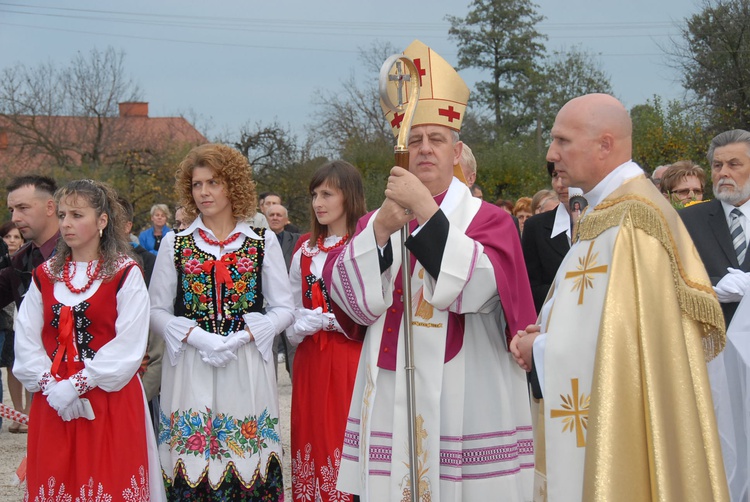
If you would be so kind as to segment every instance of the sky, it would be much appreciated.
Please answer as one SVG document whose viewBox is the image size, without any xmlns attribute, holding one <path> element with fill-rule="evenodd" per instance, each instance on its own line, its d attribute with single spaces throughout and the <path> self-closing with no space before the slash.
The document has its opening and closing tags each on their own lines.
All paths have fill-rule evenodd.
<svg viewBox="0 0 750 502">
<path fill-rule="evenodd" d="M 152 117 L 186 114 L 209 139 L 235 134 L 245 124 L 277 122 L 301 135 L 307 127 L 314 127 L 319 109 L 315 102 L 317 92 L 338 92 L 351 75 L 363 86 L 376 77 L 360 62 L 359 51 L 386 41 L 401 50 L 418 37 L 454 65 L 458 57 L 455 41 L 449 39 L 446 15 L 464 17 L 468 11 L 468 0 L 393 1 L 331 0 L 275 0 L 269 3 L 250 0 L 130 0 L 126 2 L 32 0 L 28 2 L 0 2 L 0 69 L 20 63 L 30 67 L 51 61 L 64 67 L 77 54 L 110 47 L 124 51 L 126 72 L 139 85 Z M 610 78 L 615 95 L 629 108 L 657 95 L 667 99 L 683 98 L 678 74 L 669 66 L 663 50 L 672 38 L 678 39 L 684 20 L 701 9 L 693 0 L 598 0 L 536 0 L 537 12 L 546 17 L 537 28 L 549 37 L 545 44 L 549 52 L 577 46 L 595 55 Z M 466 69 L 460 73 L 470 87 L 488 75 Z"/>
</svg>

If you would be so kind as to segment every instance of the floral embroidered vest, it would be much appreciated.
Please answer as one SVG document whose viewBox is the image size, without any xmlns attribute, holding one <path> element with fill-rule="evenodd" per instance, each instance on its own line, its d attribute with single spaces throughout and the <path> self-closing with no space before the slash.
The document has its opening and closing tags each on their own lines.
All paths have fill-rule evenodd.
<svg viewBox="0 0 750 502">
<path fill-rule="evenodd" d="M 261 273 L 265 243 L 264 234 L 266 229 L 254 229 L 261 238 L 255 239 L 245 236 L 240 249 L 235 252 L 226 254 L 220 259 L 215 259 L 213 255 L 203 251 L 196 246 L 194 235 L 175 236 L 175 265 L 178 276 L 174 313 L 196 321 L 200 327 L 207 331 L 225 336 L 244 327 L 243 314 L 250 312 L 262 312 L 264 300 L 262 294 Z"/>
</svg>

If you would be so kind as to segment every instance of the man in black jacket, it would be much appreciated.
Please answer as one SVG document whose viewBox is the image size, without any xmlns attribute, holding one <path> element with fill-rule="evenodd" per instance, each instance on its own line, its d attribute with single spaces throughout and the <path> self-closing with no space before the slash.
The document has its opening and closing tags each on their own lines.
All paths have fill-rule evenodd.
<svg viewBox="0 0 750 502">
<path fill-rule="evenodd" d="M 27 175 L 14 178 L 6 185 L 8 195 L 7 200 L 8 208 L 11 213 L 13 222 L 27 242 L 12 258 L 10 267 L 0 270 L 0 309 L 15 301 L 18 308 L 31 282 L 31 271 L 53 255 L 60 236 L 56 205 L 54 201 L 54 194 L 57 188 L 55 181 L 49 177 L 37 175 Z"/>
<path fill-rule="evenodd" d="M 568 208 L 569 194 L 569 188 L 564 186 L 554 169 L 554 163 L 548 162 L 547 169 L 552 181 L 553 188 L 558 195 L 560 203 L 555 209 L 532 216 L 525 223 L 522 235 L 522 247 L 536 310 L 539 313 L 559 267 L 570 248 L 572 233 L 572 223 Z"/>
<path fill-rule="evenodd" d="M 750 150 L 750 132 L 742 130 L 730 130 L 717 135 L 710 143 L 707 157 L 710 164 L 715 200 L 691 206 L 678 212 L 692 238 L 720 301 L 727 327 L 731 321 L 739 302 L 750 287 L 750 255 L 747 251 L 747 238 L 750 233 Z"/>
</svg>

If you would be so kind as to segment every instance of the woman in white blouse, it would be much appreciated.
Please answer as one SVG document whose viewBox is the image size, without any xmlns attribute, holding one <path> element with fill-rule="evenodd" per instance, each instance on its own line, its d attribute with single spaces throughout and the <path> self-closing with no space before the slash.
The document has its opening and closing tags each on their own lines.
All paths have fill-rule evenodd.
<svg viewBox="0 0 750 502">
<path fill-rule="evenodd" d="M 81 498 L 103 500 L 164 500 L 165 496 L 153 432 L 141 383 L 137 375 L 147 345 L 149 301 L 141 270 L 129 255 L 132 247 L 127 240 L 123 210 L 113 189 L 95 180 L 73 181 L 56 192 L 56 199 L 61 235 L 55 254 L 33 272 L 33 280 L 20 308 L 16 328 L 14 373 L 29 391 L 37 393 L 32 401 L 29 424 L 27 478 L 28 500 L 69 500 Z"/>
<path fill-rule="evenodd" d="M 150 287 L 152 329 L 164 336 L 167 355 L 163 366 L 160 409 L 159 451 L 170 500 L 200 499 L 231 500 L 276 500 L 283 497 L 279 411 L 272 347 L 275 336 L 293 322 L 293 301 L 281 248 L 273 232 L 251 227 L 245 221 L 253 215 L 257 199 L 248 161 L 239 151 L 223 145 L 209 144 L 193 148 L 178 168 L 176 190 L 188 216 L 196 218 L 186 230 L 166 235 L 158 253 Z"/>
</svg>

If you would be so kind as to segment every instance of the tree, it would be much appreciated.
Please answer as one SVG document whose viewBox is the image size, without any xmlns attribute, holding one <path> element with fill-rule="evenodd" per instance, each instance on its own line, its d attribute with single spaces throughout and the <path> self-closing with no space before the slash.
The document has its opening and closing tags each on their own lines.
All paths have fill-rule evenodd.
<svg viewBox="0 0 750 502">
<path fill-rule="evenodd" d="M 603 70 L 600 63 L 593 54 L 578 47 L 574 47 L 568 50 L 556 51 L 542 61 L 536 93 L 538 97 L 537 122 L 536 132 L 538 150 L 548 137 L 557 113 L 565 103 L 578 96 L 591 93 L 613 93 L 609 77 Z"/>
<path fill-rule="evenodd" d="M 31 69 L 20 63 L 0 72 L 0 116 L 3 120 L 3 127 L 13 131 L 21 150 L 28 156 L 45 155 L 59 167 L 77 163 L 100 166 L 106 163 L 121 134 L 122 123 L 105 119 L 118 115 L 118 103 L 139 100 L 140 90 L 125 74 L 124 62 L 125 54 L 110 47 L 103 52 L 93 49 L 87 57 L 78 52 L 67 67 L 59 68 L 50 62 Z M 69 120 L 62 126 L 59 120 L 51 121 L 50 117 L 84 117 L 94 120 Z"/>
<path fill-rule="evenodd" d="M 383 184 L 394 162 L 393 147 L 395 142 L 392 130 L 381 110 L 378 85 L 380 68 L 385 60 L 394 53 L 400 52 L 390 44 L 376 41 L 371 46 L 359 49 L 359 60 L 358 73 L 353 72 L 342 84 L 340 89 L 333 91 L 318 91 L 316 102 L 320 119 L 310 133 L 316 135 L 318 147 L 326 155 L 344 159 L 358 168 L 363 177 L 368 208 L 378 207 L 384 199 L 384 189 Z"/>
<path fill-rule="evenodd" d="M 658 166 L 671 164 L 679 160 L 691 160 L 706 167 L 705 155 L 713 134 L 706 129 L 704 120 L 687 104 L 676 100 L 668 102 L 665 107 L 658 95 L 644 104 L 633 107 L 630 112 L 633 123 L 633 160 L 648 172 L 652 172 Z M 709 169 L 705 167 L 708 176 L 710 174 Z"/>
<path fill-rule="evenodd" d="M 674 66 L 682 72 L 682 85 L 693 93 L 699 104 L 705 107 L 710 117 L 710 124 L 715 132 L 737 128 L 750 129 L 750 29 L 750 3 L 746 0 L 703 0 L 702 11 L 686 19 L 685 25 L 681 27 L 681 39 L 671 39 L 671 47 L 666 50 Z"/>
<path fill-rule="evenodd" d="M 311 146 L 309 141 L 303 146 L 298 145 L 296 136 L 277 122 L 267 125 L 258 122 L 254 125 L 246 124 L 241 128 L 239 140 L 229 142 L 247 157 L 253 169 L 253 177 L 257 185 L 258 192 L 273 191 L 279 193 L 292 221 L 306 228 L 309 218 L 309 205 L 308 184 L 314 170 L 325 162 L 325 158 L 311 158 Z"/>
<path fill-rule="evenodd" d="M 389 56 L 398 52 L 391 44 L 376 41 L 369 48 L 359 48 L 359 74 L 353 71 L 338 91 L 316 91 L 315 103 L 318 109 L 317 118 L 312 132 L 319 141 L 319 145 L 324 153 L 335 156 L 342 156 L 352 142 L 359 145 L 371 143 L 377 145 L 393 143 L 393 137 L 390 126 L 385 119 L 380 106 L 378 83 L 380 67 Z M 366 82 L 365 86 L 358 82 Z"/>
<path fill-rule="evenodd" d="M 147 222 L 149 208 L 155 203 L 174 204 L 174 169 L 190 148 L 207 140 L 187 122 L 179 117 L 165 122 L 147 120 L 146 105 L 138 103 L 140 92 L 136 84 L 125 75 L 125 54 L 110 47 L 102 52 L 94 48 L 88 55 L 79 53 L 65 66 L 60 67 L 50 62 L 34 67 L 28 67 L 20 63 L 0 71 L 0 132 L 8 141 L 8 148 L 0 152 L 6 174 L 13 175 L 33 171 L 52 176 L 60 185 L 73 179 L 92 178 L 109 183 L 135 206 L 135 229 Z M 120 117 L 120 104 L 128 103 L 124 108 L 136 113 Z"/>
<path fill-rule="evenodd" d="M 538 32 L 534 26 L 544 18 L 536 12 L 536 5 L 529 0 L 472 0 L 467 17 L 445 16 L 451 25 L 448 36 L 458 42 L 458 68 L 476 68 L 490 72 L 490 80 L 477 82 L 475 101 L 490 111 L 495 128 L 504 130 L 514 134 L 529 126 L 529 104 L 536 101 L 530 93 L 531 85 L 538 71 L 537 63 L 543 54 L 545 36 Z"/>
</svg>

